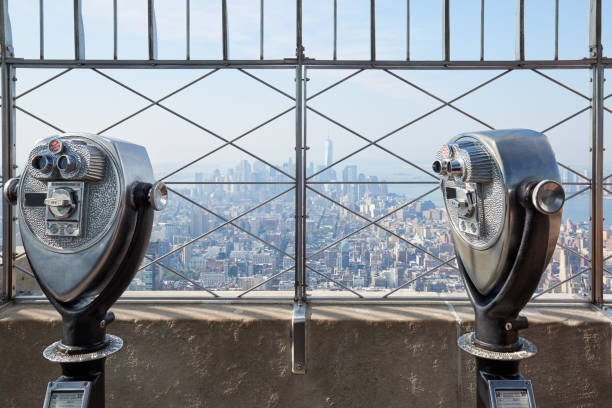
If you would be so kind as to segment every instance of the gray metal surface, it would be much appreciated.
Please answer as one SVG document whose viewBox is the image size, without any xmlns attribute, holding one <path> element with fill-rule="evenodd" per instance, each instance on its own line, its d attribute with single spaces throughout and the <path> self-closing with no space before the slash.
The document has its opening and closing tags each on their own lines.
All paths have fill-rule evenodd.
<svg viewBox="0 0 612 408">
<path fill-rule="evenodd" d="M 537 353 L 537 347 L 530 341 L 524 338 L 520 337 L 521 349 L 513 352 L 499 352 L 486 349 L 478 345 L 475 341 L 475 332 L 471 332 L 462 335 L 457 342 L 459 348 L 468 353 L 477 357 L 485 358 L 490 360 L 507 361 L 518 361 L 532 357 Z"/>
<path fill-rule="evenodd" d="M 292 359 L 292 373 L 297 374 L 306 374 L 306 310 L 307 306 L 305 302 L 298 301 L 294 303 L 291 332 L 292 346 L 291 345 Z"/>
<path fill-rule="evenodd" d="M 84 223 L 81 233 L 76 237 L 51 235 L 47 232 L 48 216 L 44 216 L 49 207 L 27 207 L 23 205 L 19 205 L 21 225 L 27 226 L 30 233 L 42 243 L 59 252 L 77 252 L 88 248 L 96 244 L 111 227 L 120 208 L 123 181 L 120 176 L 116 160 L 112 159 L 111 153 L 107 152 L 109 160 L 105 160 L 105 176 L 101 181 L 89 184 L 83 197 L 78 198 L 83 201 L 78 210 L 85 208 L 90 216 L 88 222 Z M 23 202 L 25 194 L 36 193 L 47 193 L 47 182 L 36 177 L 41 175 L 28 164 L 21 177 L 19 202 Z M 27 163 L 31 162 L 32 157 L 45 152 L 47 143 L 56 138 L 54 136 L 38 142 L 31 152 Z M 72 153 L 78 151 L 88 155 L 87 146 L 66 144 L 71 146 L 67 152 Z M 83 140 L 79 137 L 61 138 L 66 141 Z M 81 174 L 87 171 L 84 165 Z M 30 235 L 26 234 L 24 239 L 28 239 Z M 101 150 L 104 147 L 97 145 Z"/>
<path fill-rule="evenodd" d="M 132 223 L 128 209 L 131 204 L 132 186 L 136 183 L 154 183 L 153 172 L 145 149 L 140 146 L 109 138 L 84 134 L 66 134 L 44 139 L 36 144 L 30 157 L 46 153 L 48 144 L 57 138 L 63 143 L 65 152 L 76 155 L 77 151 L 91 162 L 81 166 L 81 179 L 86 180 L 84 189 L 80 190 L 78 207 L 82 215 L 81 223 L 83 231 L 75 236 L 49 234 L 46 229 L 50 227 L 48 205 L 27 206 L 27 194 L 47 194 L 47 176 L 32 168 L 30 160 L 21 175 L 18 205 L 21 222 L 20 229 L 22 240 L 30 263 L 38 278 L 55 298 L 65 302 L 73 300 L 80 295 L 94 282 L 100 282 L 108 272 L 104 267 L 117 253 L 120 243 L 130 240 L 134 230 L 125 230 Z M 101 182 L 92 176 L 93 156 L 89 155 L 92 148 L 105 156 L 105 171 Z M 51 176 L 54 184 L 67 184 L 55 169 Z M 97 295 L 97 288 L 91 287 L 92 295 Z M 88 143 L 89 148 L 77 143 Z M 101 175 L 95 168 L 94 175 Z"/>
<path fill-rule="evenodd" d="M 108 357 L 120 350 L 123 346 L 123 340 L 117 336 L 108 334 L 106 336 L 107 345 L 103 348 L 94 352 L 81 354 L 68 354 L 64 352 L 60 341 L 55 342 L 43 350 L 43 356 L 48 360 L 52 362 L 63 363 L 73 363 L 97 360 Z"/>
<path fill-rule="evenodd" d="M 507 270 L 506 259 L 522 235 L 522 207 L 518 202 L 517 192 L 523 183 L 529 179 L 561 182 L 554 153 L 545 135 L 530 130 L 520 129 L 503 130 L 469 133 L 456 136 L 436 155 L 436 160 L 449 160 L 453 144 L 461 149 L 461 141 L 475 142 L 487 151 L 496 165 L 490 165 L 491 174 L 489 183 L 468 183 L 458 182 L 450 175 L 441 174 L 441 185 L 453 232 L 456 253 L 461 258 L 472 281 L 481 294 L 485 295 L 491 291 Z M 447 195 L 449 187 L 454 194 L 471 184 L 476 198 L 478 219 L 473 223 L 478 225 L 473 235 L 460 226 L 467 221 L 466 217 L 460 217 L 457 209 Z M 545 266 L 555 251 L 562 215 L 561 211 L 550 216 L 549 237 Z M 461 163 L 469 163 L 469 158 L 464 156 Z"/>
</svg>

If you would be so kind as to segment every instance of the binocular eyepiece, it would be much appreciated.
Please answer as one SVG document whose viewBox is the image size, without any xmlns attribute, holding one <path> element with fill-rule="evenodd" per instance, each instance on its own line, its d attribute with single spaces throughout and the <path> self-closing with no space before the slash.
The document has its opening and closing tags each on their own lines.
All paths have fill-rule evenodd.
<svg viewBox="0 0 612 408">
<path fill-rule="evenodd" d="M 53 138 L 45 144 L 36 146 L 30 154 L 30 168 L 34 177 L 40 180 L 60 179 L 64 180 L 81 181 L 99 181 L 104 178 L 105 162 L 105 156 L 101 150 L 97 147 L 79 140 L 61 140 L 58 138 Z"/>
</svg>

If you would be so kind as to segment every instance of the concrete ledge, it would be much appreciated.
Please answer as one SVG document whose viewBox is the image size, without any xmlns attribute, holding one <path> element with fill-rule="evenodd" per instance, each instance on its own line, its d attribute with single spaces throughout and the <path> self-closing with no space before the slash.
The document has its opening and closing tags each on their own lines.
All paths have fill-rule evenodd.
<svg viewBox="0 0 612 408">
<path fill-rule="evenodd" d="M 107 407 L 408 407 L 474 407 L 474 361 L 456 348 L 456 338 L 473 327 L 473 315 L 469 303 L 403 304 L 376 305 L 354 304 L 331 305 L 317 304 L 309 306 L 307 375 L 291 375 L 291 344 L 290 339 L 291 305 L 241 304 L 120 304 L 113 308 L 118 320 L 110 326 L 109 332 L 123 337 L 125 348 L 107 360 Z M 537 356 L 522 363 L 522 372 L 533 381 L 538 407 L 612 407 L 611 343 L 612 339 L 611 321 L 604 313 L 584 305 L 538 305 L 524 310 L 532 325 L 521 334 L 539 347 Z M 0 407 L 41 407 L 46 383 L 60 375 L 59 367 L 42 359 L 42 349 L 60 337 L 60 317 L 49 305 L 22 304 L 5 307 L 0 313 Z"/>
</svg>

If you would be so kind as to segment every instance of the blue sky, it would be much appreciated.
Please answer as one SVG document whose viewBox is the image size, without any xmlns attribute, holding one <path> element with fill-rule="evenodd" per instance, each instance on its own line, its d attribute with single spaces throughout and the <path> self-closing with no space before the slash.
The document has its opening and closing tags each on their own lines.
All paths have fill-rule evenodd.
<svg viewBox="0 0 612 408">
<path fill-rule="evenodd" d="M 312 101 L 312 106 L 372 140 L 438 106 L 438 102 L 383 72 L 365 72 Z M 217 72 L 163 103 L 226 138 L 232 138 L 289 107 L 293 102 L 236 71 Z M 149 103 L 90 70 L 75 70 L 17 101 L 19 105 L 65 130 L 96 132 Z M 461 108 L 497 128 L 524 127 L 542 130 L 589 104 L 588 102 L 530 71 L 515 71 L 456 103 Z M 106 134 L 146 145 L 158 172 L 163 173 L 223 143 L 155 106 L 112 130 Z M 447 107 L 380 143 L 423 166 L 428 166 L 436 149 L 456 133 L 483 129 L 482 125 Z M 369 0 L 338 0 L 338 59 L 369 59 Z M 417 60 L 440 60 L 442 51 L 441 1 L 411 0 L 411 58 Z M 231 59 L 257 59 L 259 55 L 259 0 L 228 0 Z M 192 59 L 217 59 L 221 57 L 221 0 L 191 0 L 192 10 Z M 265 0 L 265 58 L 293 57 L 295 52 L 295 1 Z M 487 0 L 485 10 L 485 55 L 487 59 L 514 59 L 514 0 Z M 451 0 L 451 55 L 453 59 L 479 59 L 480 0 Z M 406 51 L 406 6 L 404 1 L 377 0 L 377 53 L 379 59 L 404 59 Z M 276 164 L 294 154 L 294 115 L 290 113 L 239 141 L 239 145 Z M 399 75 L 448 101 L 500 72 L 496 71 L 397 71 Z M 552 59 L 554 48 L 554 0 L 526 0 L 526 58 L 531 59 Z M 587 56 L 589 0 L 560 0 L 560 59 L 578 59 Z M 204 70 L 107 70 L 103 71 L 152 98 L 158 98 L 208 72 Z M 304 0 L 304 40 L 307 56 L 319 59 L 332 58 L 332 0 Z M 146 59 L 146 0 L 119 0 L 119 58 Z M 112 0 L 83 0 L 87 58 L 112 58 Z M 160 59 L 182 59 L 185 54 L 185 14 L 184 1 L 156 0 Z M 585 112 L 548 134 L 560 160 L 581 169 L 589 166 L 589 112 Z M 45 8 L 46 58 L 72 58 L 72 0 L 47 0 Z M 18 57 L 38 58 L 38 0 L 10 1 L 15 50 Z M 310 159 L 319 164 L 323 159 L 323 142 L 328 136 L 333 140 L 336 159 L 363 145 L 364 141 L 308 112 L 308 139 Z M 337 167 L 339 173 L 345 164 L 358 164 L 366 173 L 417 177 L 419 173 L 397 159 L 391 159 L 373 146 Z M 18 117 L 18 158 L 24 157 L 34 140 L 56 132 L 19 112 Z M 189 181 L 195 170 L 233 166 L 239 159 L 252 159 L 229 146 L 175 178 Z M 551 70 L 546 73 L 589 95 L 589 72 L 582 70 Z M 312 94 L 353 71 L 309 70 L 308 92 Z M 291 95 L 294 91 L 293 70 L 252 70 Z M 18 93 L 60 71 L 24 69 L 18 71 Z M 612 0 L 604 0 L 604 45 L 612 39 L 612 6 Z"/>
</svg>

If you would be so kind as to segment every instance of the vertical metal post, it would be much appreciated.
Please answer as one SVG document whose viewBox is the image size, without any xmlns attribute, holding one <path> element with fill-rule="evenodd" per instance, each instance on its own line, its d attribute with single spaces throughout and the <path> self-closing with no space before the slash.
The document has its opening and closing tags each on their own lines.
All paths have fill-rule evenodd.
<svg viewBox="0 0 612 408">
<path fill-rule="evenodd" d="M 304 49 L 302 43 L 302 16 L 301 12 L 302 0 L 297 0 L 297 41 L 296 53 L 297 61 L 295 83 L 296 81 L 296 144 L 295 149 L 296 153 L 296 219 L 295 230 L 296 238 L 295 242 L 296 272 L 295 281 L 296 285 L 295 294 L 295 301 L 305 301 L 306 297 L 305 282 L 305 219 L 304 208 L 305 180 L 303 158 L 304 149 L 303 142 L 303 122 L 304 104 L 303 85 L 304 87 L 303 69 Z"/>
<path fill-rule="evenodd" d="M 10 20 L 8 12 L 8 0 L 1 0 L 0 14 L 0 44 L 2 48 L 1 53 L 2 109 L 2 177 L 3 183 L 13 177 L 15 172 L 15 109 L 14 105 L 15 87 L 15 71 L 13 66 L 7 63 L 6 59 L 13 56 L 12 38 Z M 15 248 L 14 212 L 13 206 L 3 200 L 2 207 L 2 273 L 0 285 L 0 301 L 9 301 L 13 296 L 12 277 Z"/>
<path fill-rule="evenodd" d="M 118 54 L 117 50 L 118 36 L 117 31 L 118 29 L 117 24 L 118 26 L 117 15 L 117 0 L 113 0 L 113 59 L 117 60 Z"/>
<path fill-rule="evenodd" d="M 186 0 L 186 59 L 190 61 L 190 0 Z"/>
<path fill-rule="evenodd" d="M 43 58 L 44 60 L 44 0 L 39 0 L 39 48 L 40 52 L 39 52 L 41 61 Z"/>
<path fill-rule="evenodd" d="M 443 36 L 442 53 L 444 61 L 450 61 L 450 0 L 442 0 L 443 4 L 443 8 L 442 15 L 443 21 L 442 25 L 443 29 Z"/>
<path fill-rule="evenodd" d="M 371 61 L 376 61 L 376 35 L 375 22 L 376 18 L 375 13 L 375 0 L 370 0 L 370 29 Z"/>
<path fill-rule="evenodd" d="M 260 0 L 260 60 L 264 60 L 264 0 Z"/>
<path fill-rule="evenodd" d="M 223 60 L 227 60 L 229 54 L 228 33 L 228 25 L 227 4 L 227 0 L 222 0 L 222 52 Z"/>
<path fill-rule="evenodd" d="M 481 0 L 481 6 L 480 27 L 480 60 L 484 62 L 484 41 L 485 35 L 484 31 L 485 23 L 485 0 Z"/>
<path fill-rule="evenodd" d="M 154 0 L 148 0 L 148 46 L 149 60 L 157 60 L 157 37 L 156 22 L 155 7 Z"/>
<path fill-rule="evenodd" d="M 334 0 L 333 7 L 333 60 L 337 60 L 337 0 Z"/>
<path fill-rule="evenodd" d="M 410 59 L 410 0 L 406 0 L 406 60 L 409 61 Z"/>
<path fill-rule="evenodd" d="M 524 0 L 516 0 L 516 4 L 515 35 L 515 59 L 521 61 L 525 60 L 524 39 Z"/>
<path fill-rule="evenodd" d="M 554 38 L 555 40 L 555 44 L 554 59 L 558 61 L 559 31 L 559 0 L 555 0 L 555 34 Z"/>
<path fill-rule="evenodd" d="M 296 155 L 296 176 L 295 247 L 295 287 L 294 306 L 292 322 L 292 373 L 297 374 L 305 374 L 306 368 L 306 300 L 305 249 L 305 226 L 306 222 L 305 211 L 305 173 L 303 133 L 304 125 L 304 49 L 302 41 L 302 0 L 296 0 L 296 55 L 297 59 L 296 74 L 296 143 L 295 147 Z"/>
<path fill-rule="evenodd" d="M 74 34 L 75 59 L 80 60 L 85 59 L 85 46 L 84 31 L 82 15 L 82 4 L 81 0 L 74 0 L 73 14 L 74 20 L 73 28 Z"/>
<path fill-rule="evenodd" d="M 591 299 L 594 304 L 599 305 L 603 303 L 603 183 L 603 147 L 604 83 L 604 68 L 601 62 L 602 56 L 601 30 L 602 20 L 601 10 L 602 6 L 601 0 L 590 0 L 589 27 L 589 45 L 590 57 L 597 60 L 592 68 L 592 98 L 591 121 L 591 242 L 591 279 L 592 295 Z"/>
</svg>

